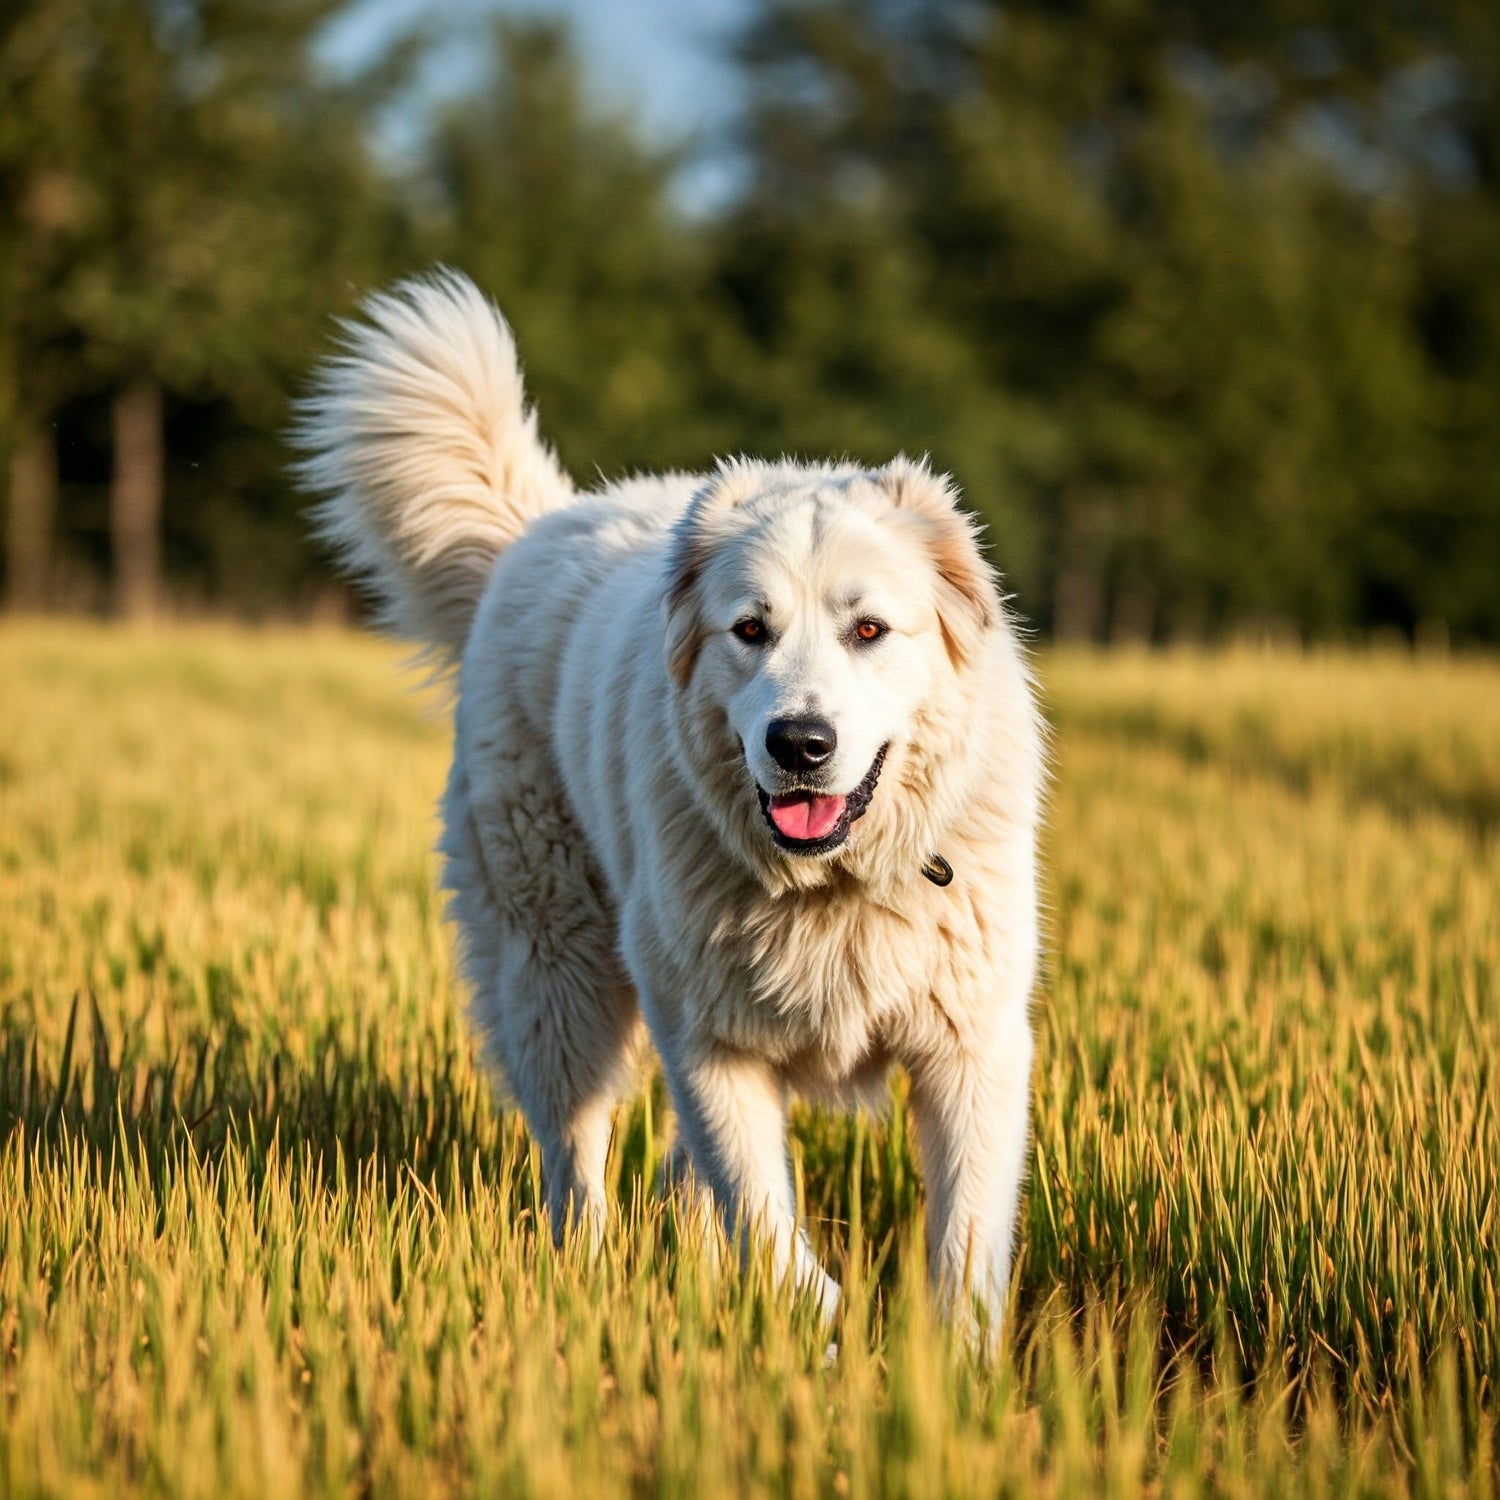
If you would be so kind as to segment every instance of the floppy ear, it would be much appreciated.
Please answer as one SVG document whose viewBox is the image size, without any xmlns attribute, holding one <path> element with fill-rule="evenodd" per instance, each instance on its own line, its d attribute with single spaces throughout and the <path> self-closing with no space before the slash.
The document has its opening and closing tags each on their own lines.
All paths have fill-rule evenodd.
<svg viewBox="0 0 1500 1500">
<path fill-rule="evenodd" d="M 1000 612 L 995 574 L 980 553 L 975 522 L 957 507 L 957 492 L 947 477 L 932 474 L 924 463 L 916 463 L 902 455 L 886 466 L 878 476 L 895 506 L 912 517 L 938 579 L 938 617 L 944 645 L 956 670 L 965 666 L 976 655 L 982 635 L 996 625 Z"/>
<path fill-rule="evenodd" d="M 703 617 L 697 606 L 697 581 L 715 545 L 714 519 L 723 520 L 723 513 L 745 503 L 756 490 L 756 467 L 744 459 L 720 459 L 672 530 L 672 544 L 667 555 L 661 599 L 666 607 L 666 670 L 678 688 L 688 687 L 703 641 Z"/>
<path fill-rule="evenodd" d="M 704 627 L 698 604 L 698 581 L 714 545 L 710 525 L 713 514 L 740 501 L 740 482 L 743 466 L 731 461 L 721 461 L 703 488 L 698 491 L 674 528 L 664 575 L 665 639 L 668 674 L 679 690 L 685 688 L 691 678 L 704 637 Z"/>
<path fill-rule="evenodd" d="M 691 678 L 703 640 L 703 625 L 697 602 L 697 583 L 708 550 L 696 524 L 696 502 L 679 522 L 675 530 L 668 556 L 664 584 L 666 662 L 669 675 L 679 691 L 684 689 Z"/>
</svg>

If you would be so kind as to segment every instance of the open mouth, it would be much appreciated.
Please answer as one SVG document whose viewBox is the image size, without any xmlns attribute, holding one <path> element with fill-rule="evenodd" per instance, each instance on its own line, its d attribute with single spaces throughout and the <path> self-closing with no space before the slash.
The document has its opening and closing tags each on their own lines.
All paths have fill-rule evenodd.
<svg viewBox="0 0 1500 1500">
<path fill-rule="evenodd" d="M 866 811 L 874 792 L 888 747 L 883 745 L 860 783 L 847 795 L 827 794 L 808 789 L 772 794 L 756 784 L 761 808 L 777 845 L 788 852 L 806 855 L 820 854 L 836 848 L 846 840 L 851 825 Z"/>
</svg>

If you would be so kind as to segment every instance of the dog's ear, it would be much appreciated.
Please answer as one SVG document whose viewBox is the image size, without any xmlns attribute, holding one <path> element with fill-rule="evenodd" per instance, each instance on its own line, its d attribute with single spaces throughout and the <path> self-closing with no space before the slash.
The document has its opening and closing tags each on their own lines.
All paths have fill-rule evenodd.
<svg viewBox="0 0 1500 1500">
<path fill-rule="evenodd" d="M 980 553 L 975 522 L 957 506 L 957 491 L 946 476 L 934 475 L 925 463 L 915 462 L 901 455 L 877 473 L 894 506 L 911 517 L 938 579 L 938 617 L 944 645 L 955 668 L 962 668 L 976 656 L 982 635 L 995 627 L 1001 613 L 995 574 Z"/>
<path fill-rule="evenodd" d="M 722 460 L 674 527 L 664 577 L 663 598 L 665 614 L 666 661 L 670 677 L 679 690 L 685 688 L 691 678 L 704 637 L 704 627 L 698 601 L 698 580 L 713 548 L 712 517 L 740 502 L 742 465 Z"/>
<path fill-rule="evenodd" d="M 666 607 L 666 670 L 679 689 L 687 687 L 703 643 L 703 618 L 697 598 L 697 581 L 718 539 L 724 536 L 723 524 L 726 513 L 751 498 L 757 490 L 757 466 L 745 459 L 720 459 L 672 530 L 672 542 L 667 557 L 661 599 Z"/>
<path fill-rule="evenodd" d="M 703 640 L 703 625 L 697 602 L 697 585 L 707 550 L 704 538 L 693 523 L 695 505 L 678 523 L 670 546 L 664 582 L 665 632 L 666 659 L 669 675 L 678 689 L 684 689 L 691 678 Z"/>
</svg>

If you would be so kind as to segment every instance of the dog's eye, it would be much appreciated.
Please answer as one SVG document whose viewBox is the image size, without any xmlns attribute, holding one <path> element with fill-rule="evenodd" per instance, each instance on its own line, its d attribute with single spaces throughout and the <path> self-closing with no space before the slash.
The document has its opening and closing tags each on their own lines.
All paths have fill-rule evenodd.
<svg viewBox="0 0 1500 1500">
<path fill-rule="evenodd" d="M 749 617 L 736 623 L 732 628 L 738 639 L 748 644 L 759 645 L 765 641 L 767 633 L 765 623 L 756 617 Z"/>
<path fill-rule="evenodd" d="M 879 621 L 867 618 L 857 622 L 854 628 L 854 635 L 860 642 L 869 643 L 876 641 L 886 633 L 888 627 Z"/>
</svg>

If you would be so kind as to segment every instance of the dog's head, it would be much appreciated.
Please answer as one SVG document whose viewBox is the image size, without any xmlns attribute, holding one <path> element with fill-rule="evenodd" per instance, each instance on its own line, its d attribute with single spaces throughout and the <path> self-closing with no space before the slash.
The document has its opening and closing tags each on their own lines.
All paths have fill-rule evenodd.
<svg viewBox="0 0 1500 1500">
<path fill-rule="evenodd" d="M 922 842 L 944 810 L 939 762 L 950 753 L 972 691 L 971 677 L 1004 619 L 994 580 L 948 482 L 905 458 L 877 470 L 740 462 L 723 464 L 698 494 L 675 532 L 666 581 L 667 666 L 674 685 L 683 751 L 695 767 L 699 798 L 760 870 L 826 862 L 852 863 L 860 847 Z M 806 871 L 787 875 L 792 884 L 806 884 Z M 903 852 L 917 862 L 932 850 Z"/>
</svg>

